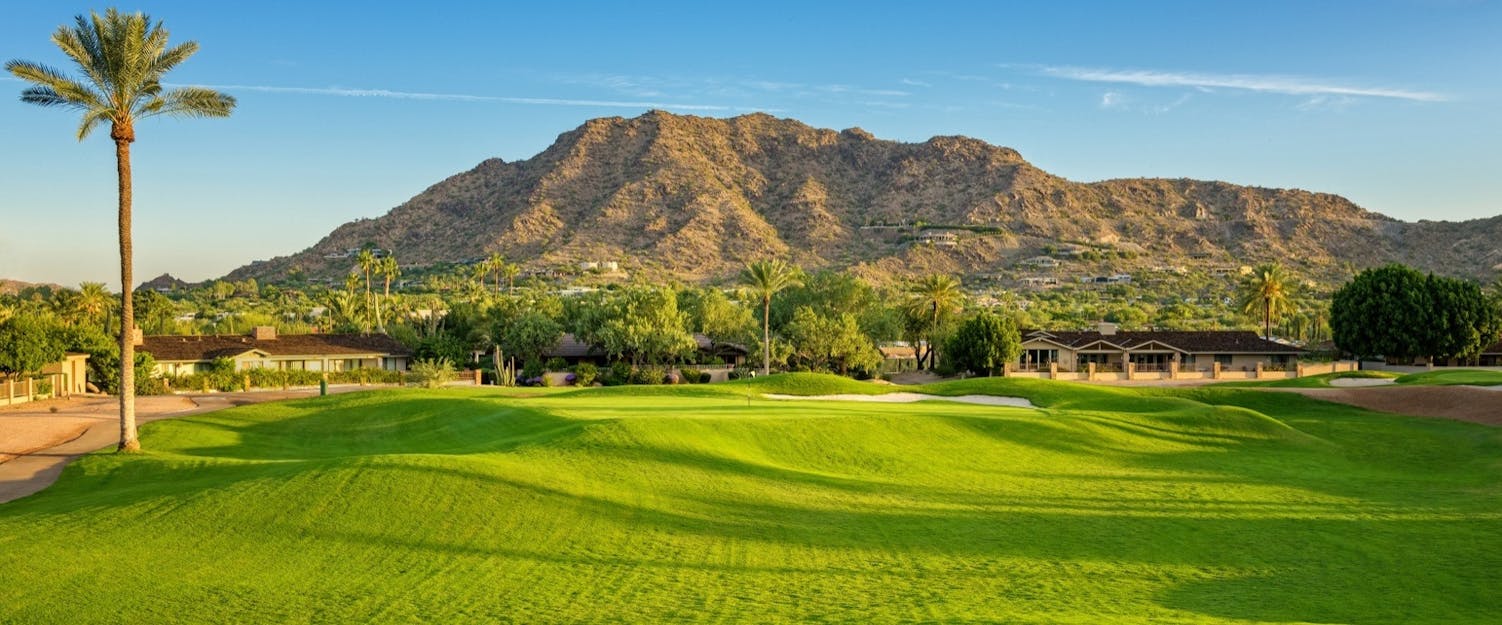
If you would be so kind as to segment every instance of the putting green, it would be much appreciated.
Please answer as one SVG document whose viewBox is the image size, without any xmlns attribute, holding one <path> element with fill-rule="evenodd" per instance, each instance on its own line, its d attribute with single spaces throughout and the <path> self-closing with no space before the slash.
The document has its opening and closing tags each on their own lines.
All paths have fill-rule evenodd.
<svg viewBox="0 0 1502 625">
<path fill-rule="evenodd" d="M 1496 623 L 1502 600 L 1502 430 L 1465 423 L 1382 415 L 1287 394 L 1253 390 L 1108 388 L 1027 380 L 975 380 L 900 389 L 799 374 L 710 386 L 624 387 L 571 391 L 414 390 L 373 392 L 239 408 L 146 426 L 141 455 L 96 454 L 71 465 L 52 489 L 0 506 L 0 623 L 697 622 L 1336 623 Z M 761 400 L 759 393 L 879 393 L 889 390 L 1024 397 L 1041 409 L 928 402 L 901 404 Z"/>
</svg>

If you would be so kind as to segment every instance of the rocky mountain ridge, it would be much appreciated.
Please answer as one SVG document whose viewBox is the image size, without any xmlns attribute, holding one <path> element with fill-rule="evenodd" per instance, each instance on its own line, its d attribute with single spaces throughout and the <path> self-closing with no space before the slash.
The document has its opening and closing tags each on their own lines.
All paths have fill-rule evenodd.
<svg viewBox="0 0 1502 625">
<path fill-rule="evenodd" d="M 1337 195 L 1184 179 L 1120 179 L 1079 184 L 1030 165 L 1017 151 L 961 136 L 940 136 L 918 144 L 881 140 L 858 128 L 834 131 L 760 113 L 724 119 L 652 111 L 636 118 L 593 118 L 532 158 L 511 163 L 494 158 L 440 182 L 381 217 L 346 223 L 304 252 L 246 265 L 227 277 L 277 280 L 295 269 L 313 277 L 341 277 L 351 268 L 350 250 L 370 245 L 391 250 L 405 266 L 464 261 L 499 252 L 533 270 L 588 261 L 615 261 L 636 273 L 694 281 L 728 277 L 747 261 L 776 256 L 810 267 L 846 267 L 879 280 L 929 272 L 976 274 L 1016 273 L 1023 259 L 1060 250 L 1098 250 L 1126 270 L 1135 266 L 1172 265 L 1209 268 L 1278 259 L 1311 277 L 1333 277 L 1357 268 L 1397 261 L 1452 275 L 1487 277 L 1502 263 L 1502 216 L 1464 222 L 1404 222 L 1366 210 Z"/>
</svg>

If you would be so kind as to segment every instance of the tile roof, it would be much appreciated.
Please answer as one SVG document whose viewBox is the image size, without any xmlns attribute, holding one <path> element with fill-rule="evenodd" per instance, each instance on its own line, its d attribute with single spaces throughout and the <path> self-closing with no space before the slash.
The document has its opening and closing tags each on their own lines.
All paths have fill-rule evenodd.
<svg viewBox="0 0 1502 625">
<path fill-rule="evenodd" d="M 232 357 L 253 350 L 258 350 L 271 356 L 339 356 L 373 354 L 402 356 L 411 354 L 409 349 L 389 336 L 377 334 L 310 334 L 306 335 L 281 335 L 274 339 L 258 340 L 248 336 L 232 335 L 179 336 L 171 335 L 146 336 L 138 349 L 150 353 L 157 361 L 210 361 L 222 357 Z"/>
<path fill-rule="evenodd" d="M 1097 342 L 1103 342 L 1128 350 L 1143 348 L 1154 342 L 1188 353 L 1246 353 L 1269 354 L 1297 354 L 1303 352 L 1299 348 L 1263 339 L 1254 331 L 1120 331 L 1111 335 L 1104 335 L 1097 331 L 1054 331 L 1028 330 L 1023 332 L 1024 341 L 1035 338 L 1047 339 L 1073 349 L 1083 348 Z"/>
</svg>

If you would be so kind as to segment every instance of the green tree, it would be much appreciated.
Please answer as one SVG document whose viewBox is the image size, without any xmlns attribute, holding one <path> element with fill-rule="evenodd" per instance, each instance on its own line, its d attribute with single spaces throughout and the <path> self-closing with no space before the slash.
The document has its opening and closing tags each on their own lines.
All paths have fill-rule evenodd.
<svg viewBox="0 0 1502 625">
<path fill-rule="evenodd" d="M 794 359 L 800 364 L 814 370 L 825 370 L 847 374 L 853 369 L 872 373 L 880 365 L 882 357 L 873 343 L 860 327 L 856 316 L 850 313 L 842 313 L 833 317 L 821 315 L 806 305 L 795 310 L 792 320 L 785 327 L 784 334 L 792 349 Z"/>
<path fill-rule="evenodd" d="M 1424 354 L 1430 305 L 1425 275 L 1413 269 L 1399 264 L 1390 264 L 1383 267 L 1363 271 L 1335 292 L 1332 298 L 1330 324 L 1334 341 L 1340 349 L 1360 357 L 1383 356 L 1394 359 L 1409 359 Z"/>
<path fill-rule="evenodd" d="M 1260 317 L 1264 321 L 1265 339 L 1270 339 L 1270 330 L 1273 322 L 1282 318 L 1292 311 L 1290 292 L 1292 279 L 1280 263 L 1271 262 L 1257 265 L 1239 284 L 1237 305 L 1239 310 L 1245 314 Z"/>
<path fill-rule="evenodd" d="M 61 361 L 67 346 L 63 343 L 61 327 L 57 320 L 50 315 L 23 315 L 10 318 L 0 324 L 0 371 L 24 375 L 36 374 L 46 365 Z"/>
<path fill-rule="evenodd" d="M 1362 357 L 1382 356 L 1392 360 L 1407 361 L 1417 357 L 1442 358 L 1469 358 L 1495 341 L 1502 330 L 1502 322 L 1495 307 L 1488 302 L 1477 285 L 1458 279 L 1429 275 L 1399 264 L 1391 264 L 1384 267 L 1363 271 L 1337 291 L 1332 298 L 1330 326 L 1335 343 L 1340 349 Z"/>
<path fill-rule="evenodd" d="M 715 288 L 706 288 L 686 292 L 680 298 L 683 302 L 683 306 L 691 321 L 691 327 L 706 336 L 711 341 L 711 349 L 726 344 L 746 344 L 755 340 L 755 319 L 751 310 L 729 299 L 723 291 Z"/>
<path fill-rule="evenodd" d="M 598 346 L 613 358 L 630 358 L 634 366 L 644 363 L 659 364 L 682 357 L 695 349 L 696 344 L 687 328 L 687 316 L 678 309 L 676 291 L 667 288 L 631 287 L 603 300 L 604 308 L 593 312 L 594 318 L 603 322 L 590 343 Z"/>
<path fill-rule="evenodd" d="M 1000 373 L 1008 362 L 1016 362 L 1021 352 L 1021 336 L 1014 320 L 1009 317 L 988 312 L 981 312 L 965 320 L 950 338 L 946 350 L 945 358 L 958 370 L 966 370 L 993 375 Z"/>
<path fill-rule="evenodd" d="M 184 117 L 228 117 L 236 102 L 232 97 L 201 87 L 164 88 L 162 78 L 196 52 L 199 46 L 191 41 L 168 47 L 168 30 L 142 13 L 124 14 L 110 8 L 104 15 L 77 16 L 73 26 L 62 26 L 52 35 L 52 41 L 77 65 L 84 79 L 74 79 L 53 68 L 27 61 L 7 61 L 6 70 L 32 85 L 22 91 L 22 102 L 73 109 L 83 113 L 76 137 L 81 141 L 102 124 L 109 123 L 117 161 L 119 245 L 121 260 L 121 435 L 118 448 L 123 451 L 139 450 L 134 411 L 134 310 L 130 295 L 133 285 L 131 144 L 136 140 L 135 121 L 161 115 Z"/>
<path fill-rule="evenodd" d="M 534 311 L 522 314 L 506 326 L 502 339 L 502 346 L 505 351 L 525 362 L 533 360 L 540 360 L 544 354 L 557 347 L 563 333 L 562 326 L 546 314 Z"/>
<path fill-rule="evenodd" d="M 770 326 L 771 303 L 774 296 L 785 289 L 801 284 L 798 268 L 778 259 L 749 263 L 740 274 L 741 281 L 752 295 L 761 301 L 763 313 L 763 340 L 762 344 L 763 366 L 762 375 L 770 374 L 770 345 L 771 341 Z"/>
<path fill-rule="evenodd" d="M 1473 358 L 1496 341 L 1502 330 L 1502 321 L 1496 309 L 1477 285 L 1465 280 L 1431 275 L 1426 280 L 1431 306 L 1427 353 L 1434 358 L 1444 359 L 1455 358 L 1466 360 Z"/>
<path fill-rule="evenodd" d="M 958 280 L 948 275 L 932 274 L 908 286 L 904 311 L 908 321 L 907 325 L 910 335 L 914 338 L 917 351 L 918 366 L 922 368 L 926 359 L 929 369 L 937 363 L 937 344 L 946 322 L 962 309 L 965 299 L 965 295 Z"/>
</svg>

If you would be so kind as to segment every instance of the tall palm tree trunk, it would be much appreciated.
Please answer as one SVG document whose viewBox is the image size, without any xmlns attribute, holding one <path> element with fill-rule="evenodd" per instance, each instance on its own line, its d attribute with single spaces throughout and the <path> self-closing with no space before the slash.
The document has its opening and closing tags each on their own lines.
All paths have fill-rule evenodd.
<svg viewBox="0 0 1502 625">
<path fill-rule="evenodd" d="M 371 270 L 368 267 L 365 271 L 366 294 L 365 303 L 366 301 L 365 322 L 365 332 L 369 332 L 372 322 L 372 315 L 374 303 L 371 284 L 372 280 Z"/>
<path fill-rule="evenodd" d="M 117 451 L 136 451 L 140 449 L 135 419 L 134 351 L 134 310 L 132 293 L 133 275 L 133 256 L 131 226 L 132 187 L 130 157 L 130 142 L 134 139 L 130 128 L 117 128 L 111 131 L 116 144 L 118 191 L 118 223 L 122 293 L 120 347 L 120 418 L 121 433 Z"/>
<path fill-rule="evenodd" d="M 770 301 L 771 297 L 769 295 L 764 298 L 764 325 L 763 356 L 763 366 L 762 375 L 765 376 L 769 375 L 770 367 L 770 334 L 769 325 Z"/>
<path fill-rule="evenodd" d="M 389 274 L 384 274 L 384 289 L 381 306 L 376 309 L 376 319 L 379 332 L 384 334 L 386 330 L 384 325 L 382 308 L 389 305 L 391 277 Z"/>
<path fill-rule="evenodd" d="M 1264 298 L 1264 324 L 1265 326 L 1264 339 L 1270 341 L 1270 298 Z"/>
</svg>

